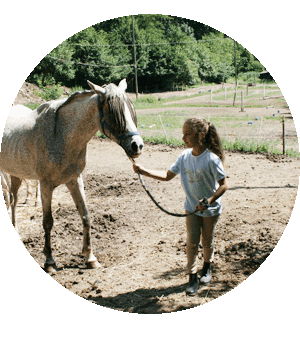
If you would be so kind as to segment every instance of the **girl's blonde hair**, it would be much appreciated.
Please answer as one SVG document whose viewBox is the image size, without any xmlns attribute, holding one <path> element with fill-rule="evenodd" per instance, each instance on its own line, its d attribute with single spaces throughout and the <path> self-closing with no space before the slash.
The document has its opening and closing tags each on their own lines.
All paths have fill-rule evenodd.
<svg viewBox="0 0 300 360">
<path fill-rule="evenodd" d="M 205 121 L 207 120 L 203 118 L 193 117 L 195 118 L 190 118 L 185 121 L 186 126 L 187 125 L 197 133 L 205 132 L 205 136 L 201 143 L 202 146 L 202 144 L 206 146 L 209 150 L 218 156 L 221 160 L 224 165 L 225 161 L 225 155 L 222 146 L 220 137 L 215 127 L 212 123 Z"/>
</svg>

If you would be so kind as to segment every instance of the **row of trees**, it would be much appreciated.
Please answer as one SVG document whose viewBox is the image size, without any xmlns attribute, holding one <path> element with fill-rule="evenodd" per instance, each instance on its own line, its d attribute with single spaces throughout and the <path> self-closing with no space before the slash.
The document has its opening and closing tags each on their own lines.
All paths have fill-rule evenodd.
<svg viewBox="0 0 300 360">
<path fill-rule="evenodd" d="M 149 90 L 154 86 L 161 88 L 168 88 L 181 84 L 193 85 L 202 81 L 220 83 L 235 75 L 235 63 L 234 40 L 206 25 L 186 19 L 162 15 L 136 15 L 133 20 L 131 16 L 113 19 L 94 25 L 72 36 L 59 45 L 38 64 L 26 80 L 44 85 L 59 82 L 69 86 L 79 85 L 85 87 L 87 79 L 99 84 L 118 81 L 123 78 L 127 78 L 130 84 L 134 78 L 133 41 L 133 25 L 136 47 L 137 71 L 140 90 Z M 237 73 L 253 72 L 262 72 L 264 68 L 257 59 L 238 43 L 236 49 Z"/>
</svg>

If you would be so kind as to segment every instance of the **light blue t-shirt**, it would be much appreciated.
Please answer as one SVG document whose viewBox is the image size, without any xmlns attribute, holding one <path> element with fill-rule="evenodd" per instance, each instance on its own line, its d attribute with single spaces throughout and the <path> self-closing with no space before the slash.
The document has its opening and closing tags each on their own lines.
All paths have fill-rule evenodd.
<svg viewBox="0 0 300 360">
<path fill-rule="evenodd" d="M 194 212 L 199 201 L 203 198 L 208 198 L 212 196 L 218 188 L 219 186 L 218 182 L 226 176 L 221 159 L 216 155 L 207 149 L 199 156 L 192 155 L 192 149 L 188 149 L 183 151 L 174 164 L 170 167 L 170 171 L 176 174 L 181 174 L 181 182 L 186 194 L 185 209 L 190 212 Z M 216 216 L 222 212 L 221 196 L 214 203 L 210 204 L 210 207 L 202 213 L 197 212 L 196 215 L 207 217 Z"/>
</svg>

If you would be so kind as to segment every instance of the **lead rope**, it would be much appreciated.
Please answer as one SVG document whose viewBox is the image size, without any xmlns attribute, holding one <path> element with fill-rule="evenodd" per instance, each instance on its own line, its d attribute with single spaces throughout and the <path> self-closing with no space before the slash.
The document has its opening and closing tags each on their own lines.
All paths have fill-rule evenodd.
<svg viewBox="0 0 300 360">
<path fill-rule="evenodd" d="M 197 208 L 194 212 L 186 214 L 183 214 L 173 213 L 166 210 L 161 206 L 157 203 L 157 202 L 153 197 L 146 187 L 141 174 L 140 172 L 138 173 L 139 179 L 144 189 L 148 195 L 157 207 L 161 210 L 169 215 L 177 217 L 186 217 L 194 214 L 200 210 L 197 210 Z M 208 203 L 206 198 L 205 201 L 201 203 L 199 203 L 207 208 L 209 207 L 208 204 Z M 129 159 L 134 165 L 135 163 L 134 159 L 133 159 L 128 156 Z"/>
</svg>

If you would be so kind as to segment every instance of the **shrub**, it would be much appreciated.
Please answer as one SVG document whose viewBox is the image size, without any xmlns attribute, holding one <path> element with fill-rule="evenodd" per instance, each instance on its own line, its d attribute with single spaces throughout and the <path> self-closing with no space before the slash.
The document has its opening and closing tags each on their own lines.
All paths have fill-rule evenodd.
<svg viewBox="0 0 300 360">
<path fill-rule="evenodd" d="M 54 100 L 58 99 L 64 92 L 64 90 L 59 83 L 56 85 L 43 86 L 39 89 L 41 89 L 41 91 L 38 91 L 34 90 L 34 93 L 39 96 L 43 99 L 47 101 Z"/>
</svg>

